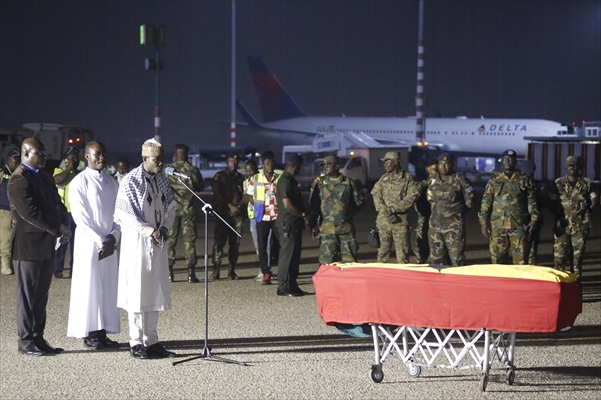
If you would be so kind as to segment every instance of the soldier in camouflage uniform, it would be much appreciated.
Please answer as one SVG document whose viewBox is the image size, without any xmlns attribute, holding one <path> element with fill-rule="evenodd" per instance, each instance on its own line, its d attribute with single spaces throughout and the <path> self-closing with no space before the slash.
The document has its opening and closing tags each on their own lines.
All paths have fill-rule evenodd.
<svg viewBox="0 0 601 400">
<path fill-rule="evenodd" d="M 506 264 L 508 260 L 508 254 L 510 246 L 514 264 L 524 264 L 526 240 L 526 235 L 534 229 L 537 222 L 540 218 L 534 195 L 534 184 L 532 178 L 516 169 L 517 160 L 515 150 L 506 150 L 502 156 L 503 171 L 492 175 L 486 186 L 478 216 L 481 227 L 481 233 L 490 240 L 489 246 L 492 264 Z M 486 225 L 490 217 L 490 228 Z"/>
<path fill-rule="evenodd" d="M 243 221 L 243 212 L 247 211 L 243 207 L 243 187 L 244 175 L 238 172 L 238 158 L 236 154 L 232 153 L 227 156 L 227 168 L 215 174 L 213 181 L 214 209 L 238 234 L 242 235 Z M 218 219 L 215 226 L 215 242 L 213 248 L 213 259 L 214 269 L 211 278 L 215 280 L 219 279 L 224 247 L 226 243 L 229 243 L 228 257 L 229 265 L 228 278 L 232 280 L 238 279 L 235 269 L 238 258 L 238 254 L 240 237 L 222 222 Z"/>
<path fill-rule="evenodd" d="M 566 169 L 567 175 L 556 179 L 555 184 L 556 188 L 553 192 L 556 200 L 555 214 L 556 218 L 554 229 L 555 242 L 554 246 L 555 268 L 569 271 L 572 267 L 574 273 L 580 282 L 582 261 L 586 240 L 591 226 L 590 211 L 596 206 L 598 197 L 592 186 L 590 179 L 580 176 L 580 158 L 576 156 L 569 156 L 566 160 Z M 569 259 L 571 249 L 572 259 Z"/>
<path fill-rule="evenodd" d="M 176 257 L 176 246 L 181 228 L 184 245 L 184 255 L 187 263 L 188 273 L 188 282 L 193 283 L 199 282 L 195 272 L 197 261 L 195 246 L 197 236 L 196 223 L 196 218 L 194 206 L 194 197 L 175 176 L 167 176 L 171 190 L 176 201 L 176 215 L 168 237 L 168 258 L 170 277 L 171 282 L 175 281 L 173 270 Z M 203 178 L 198 168 L 190 164 L 188 160 L 189 147 L 184 144 L 178 144 L 175 146 L 174 163 L 167 166 L 175 169 L 178 172 L 191 178 L 185 183 L 195 192 L 201 192 L 204 188 L 204 183 Z"/>
<path fill-rule="evenodd" d="M 528 175 L 533 179 L 534 185 L 535 198 L 540 217 L 534 229 L 527 237 L 525 262 L 530 265 L 537 265 L 538 246 L 540 239 L 540 233 L 544 222 L 543 219 L 543 215 L 542 211 L 545 204 L 546 186 L 541 182 L 534 179 L 534 173 L 536 170 L 536 164 L 531 160 L 523 160 L 520 164 L 520 170 L 524 173 Z"/>
<path fill-rule="evenodd" d="M 473 206 L 473 188 L 463 173 L 453 171 L 453 161 L 449 153 L 442 153 L 438 158 L 438 172 L 431 178 L 427 191 L 427 198 L 431 206 L 431 214 L 429 222 L 429 230 L 430 262 L 434 264 L 443 264 L 446 255 L 453 267 L 462 266 L 465 262 L 464 248 L 465 244 L 465 232 L 464 213 Z"/>
<path fill-rule="evenodd" d="M 434 158 L 427 161 L 427 166 L 428 178 L 425 179 L 417 184 L 418 189 L 420 194 L 414 205 L 417 215 L 416 226 L 415 230 L 416 236 L 416 245 L 413 251 L 414 253 L 417 264 L 425 263 L 428 258 L 430 253 L 430 249 L 428 241 L 429 220 L 431 213 L 431 209 L 430 204 L 427 199 L 427 189 L 431 179 L 437 171 L 437 159 Z"/>
<path fill-rule="evenodd" d="M 318 180 L 312 192 L 310 206 L 311 216 L 320 214 L 322 219 L 319 226 L 312 227 L 313 238 L 319 231 L 320 246 L 319 263 L 324 264 L 329 264 L 339 260 L 345 263 L 357 261 L 358 245 L 355 238 L 355 231 L 353 223 L 353 216 L 363 207 L 364 196 L 358 189 L 353 179 L 346 177 L 339 172 L 339 158 L 335 156 L 326 156 L 322 164 L 324 168 L 325 178 Z"/>
<path fill-rule="evenodd" d="M 377 258 L 378 262 L 384 263 L 389 262 L 393 239 L 398 263 L 409 263 L 408 255 L 410 250 L 408 213 L 419 195 L 417 186 L 413 177 L 399 166 L 399 153 L 395 151 L 389 151 L 382 159 L 386 171 L 374 186 L 372 193 L 375 208 L 377 212 L 376 224 L 380 235 L 380 245 Z"/>
<path fill-rule="evenodd" d="M 322 220 L 321 211 L 320 207 L 316 207 L 312 204 L 319 201 L 319 188 L 318 184 L 322 183 L 326 177 L 322 166 L 322 171 L 321 175 L 317 176 L 312 183 L 309 196 L 308 201 L 310 208 L 309 222 L 308 225 L 311 231 L 312 239 L 319 239 L 319 226 Z M 324 166 L 324 161 L 320 165 Z"/>
</svg>

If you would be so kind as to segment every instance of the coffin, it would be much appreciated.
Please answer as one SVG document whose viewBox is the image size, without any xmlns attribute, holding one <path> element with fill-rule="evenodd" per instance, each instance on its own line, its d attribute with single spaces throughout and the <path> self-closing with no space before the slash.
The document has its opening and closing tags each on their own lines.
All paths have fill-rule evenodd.
<svg viewBox="0 0 601 400">
<path fill-rule="evenodd" d="M 526 265 L 475 265 L 438 270 L 425 265 L 367 263 L 322 265 L 313 277 L 319 314 L 327 325 L 372 323 L 388 325 L 467 330 L 487 329 L 508 332 L 554 332 L 573 325 L 582 308 L 579 289 L 574 275 L 550 268 Z"/>
</svg>

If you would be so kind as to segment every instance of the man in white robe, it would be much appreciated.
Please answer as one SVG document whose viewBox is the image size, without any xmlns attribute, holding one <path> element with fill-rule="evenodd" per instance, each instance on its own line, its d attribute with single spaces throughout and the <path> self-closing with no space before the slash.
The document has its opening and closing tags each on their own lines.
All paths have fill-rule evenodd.
<svg viewBox="0 0 601 400">
<path fill-rule="evenodd" d="M 124 177 L 119 188 L 115 211 L 115 220 L 121 227 L 122 232 L 117 306 L 128 312 L 130 335 L 130 354 L 135 358 L 152 358 L 173 357 L 175 353 L 165 350 L 157 338 L 158 312 L 172 308 L 168 264 L 168 247 L 166 243 L 169 229 L 173 223 L 175 215 L 175 202 L 167 180 L 161 173 L 163 166 L 163 150 L 161 144 L 152 138 L 143 144 L 142 151 L 143 163 Z"/>
<path fill-rule="evenodd" d="M 97 349 L 108 347 L 119 347 L 119 343 L 110 339 L 105 334 L 116 334 L 120 332 L 120 318 L 117 303 L 118 260 L 115 248 L 120 236 L 120 229 L 113 219 L 115 206 L 119 185 L 116 179 L 104 172 L 107 160 L 105 147 L 99 142 L 89 142 L 85 149 L 86 169 L 72 179 L 68 195 L 72 216 L 77 226 L 75 234 L 78 241 L 74 251 L 74 266 L 79 272 L 73 275 L 71 293 L 67 337 L 84 338 L 84 346 Z"/>
</svg>

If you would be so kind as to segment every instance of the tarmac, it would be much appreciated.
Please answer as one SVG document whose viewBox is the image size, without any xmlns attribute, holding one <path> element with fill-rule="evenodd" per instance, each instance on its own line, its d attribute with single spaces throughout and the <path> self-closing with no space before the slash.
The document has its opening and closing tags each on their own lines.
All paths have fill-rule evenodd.
<svg viewBox="0 0 601 400">
<path fill-rule="evenodd" d="M 318 269 L 318 245 L 305 229 L 299 284 L 309 295 L 296 298 L 276 296 L 276 285 L 266 286 L 252 280 L 258 274 L 258 262 L 247 226 L 242 238 L 237 281 L 223 279 L 208 284 L 208 319 L 205 314 L 205 283 L 189 284 L 183 258 L 176 264 L 176 282 L 172 283 L 172 310 L 159 313 L 159 338 L 166 348 L 177 353 L 174 359 L 137 360 L 129 355 L 127 315 L 121 310 L 121 333 L 109 336 L 122 344 L 118 350 L 91 350 L 84 347 L 82 340 L 66 337 L 71 279 L 54 279 L 51 287 L 45 337 L 52 345 L 65 348 L 65 353 L 53 356 L 32 357 L 18 354 L 15 315 L 15 276 L 0 276 L 0 399 L 194 399 L 373 399 L 414 398 L 445 399 L 463 398 L 520 399 L 598 399 L 601 385 L 601 213 L 598 209 L 593 216 L 594 225 L 587 244 L 583 273 L 583 310 L 572 329 L 558 333 L 517 334 L 515 354 L 515 382 L 511 386 L 505 382 L 505 368 L 491 370 L 486 392 L 479 391 L 480 371 L 476 369 L 465 370 L 424 368 L 418 378 L 411 377 L 402 363 L 388 361 L 383 364 L 384 379 L 380 384 L 371 380 L 371 366 L 375 363 L 372 338 L 353 338 L 324 323 L 318 315 L 312 276 Z M 487 240 L 481 236 L 476 216 L 477 209 L 467 212 L 467 264 L 490 263 Z M 374 224 L 375 213 L 370 197 L 356 219 L 360 262 L 376 261 L 376 250 L 367 246 L 367 234 Z M 539 265 L 552 266 L 552 217 L 547 215 L 539 249 Z M 204 218 L 199 218 L 197 250 L 200 266 L 204 265 Z M 209 345 L 211 357 L 201 357 L 176 365 L 172 363 L 203 355 L 205 343 Z M 214 217 L 209 217 L 209 255 L 212 250 Z"/>
</svg>

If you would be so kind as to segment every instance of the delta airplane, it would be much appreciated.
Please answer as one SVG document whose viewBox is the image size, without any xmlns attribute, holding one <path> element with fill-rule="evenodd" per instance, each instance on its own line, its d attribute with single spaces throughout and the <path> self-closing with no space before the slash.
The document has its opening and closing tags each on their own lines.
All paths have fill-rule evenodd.
<svg viewBox="0 0 601 400">
<path fill-rule="evenodd" d="M 528 142 L 524 137 L 536 137 L 563 136 L 568 134 L 568 127 L 557 122 L 539 119 L 477 119 L 464 117 L 450 118 L 427 118 L 425 124 L 425 143 L 416 143 L 416 117 L 399 118 L 393 117 L 315 117 L 306 115 L 286 91 L 274 75 L 265 65 L 259 57 L 249 56 L 247 60 L 264 120 L 261 124 L 237 101 L 237 106 L 248 125 L 258 129 L 270 139 L 282 139 L 282 133 L 298 135 L 286 135 L 286 144 L 310 144 L 315 137 L 338 133 L 355 147 L 366 147 L 426 145 L 433 146 L 458 154 L 487 155 L 497 156 L 507 149 L 512 147 L 521 157 L 525 154 Z"/>
</svg>

